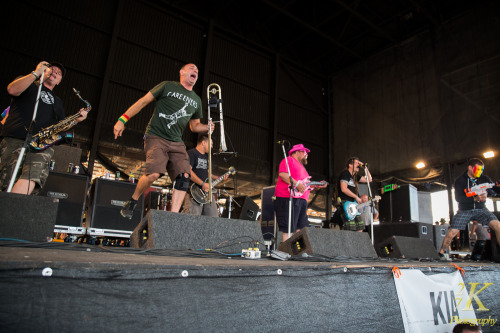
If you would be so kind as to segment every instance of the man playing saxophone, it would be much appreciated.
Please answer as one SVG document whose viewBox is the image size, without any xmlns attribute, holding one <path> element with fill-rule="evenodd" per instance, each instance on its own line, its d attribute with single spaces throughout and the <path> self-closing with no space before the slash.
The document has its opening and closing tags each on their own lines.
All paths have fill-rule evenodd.
<svg viewBox="0 0 500 333">
<path fill-rule="evenodd" d="M 35 70 L 29 74 L 17 78 L 7 86 L 7 90 L 12 99 L 10 110 L 0 136 L 4 137 L 0 144 L 0 190 L 7 189 L 30 126 L 32 136 L 42 129 L 55 124 L 59 121 L 64 119 L 65 113 L 62 100 L 53 93 L 53 89 L 60 84 L 66 71 L 62 64 L 53 62 L 42 61 L 37 66 Z M 49 164 L 54 152 L 52 146 L 42 151 L 28 151 L 25 155 L 20 175 L 12 189 L 12 193 L 31 194 L 36 188 L 36 193 L 42 188 L 48 176 L 49 170 Z M 31 124 L 40 87 L 40 78 L 42 82 L 35 121 Z M 87 117 L 87 111 L 81 108 L 80 112 L 81 116 L 74 121 L 81 122 Z"/>
</svg>

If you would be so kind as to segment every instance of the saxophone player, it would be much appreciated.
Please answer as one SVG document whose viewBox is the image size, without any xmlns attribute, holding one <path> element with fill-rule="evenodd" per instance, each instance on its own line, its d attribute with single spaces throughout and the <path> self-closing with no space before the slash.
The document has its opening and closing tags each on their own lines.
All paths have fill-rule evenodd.
<svg viewBox="0 0 500 333">
<path fill-rule="evenodd" d="M 7 189 L 18 158 L 30 127 L 32 136 L 42 129 L 55 124 L 66 117 L 62 100 L 53 93 L 53 89 L 60 84 L 66 72 L 62 64 L 54 62 L 41 61 L 31 73 L 17 78 L 7 86 L 7 91 L 12 98 L 9 114 L 3 127 L 1 135 L 3 139 L 0 143 L 0 190 Z M 12 189 L 12 193 L 26 194 L 37 193 L 43 186 L 49 174 L 49 164 L 54 152 L 53 146 L 42 151 L 36 152 L 27 152 L 18 175 L 20 175 Z M 81 116 L 74 121 L 82 122 L 87 116 L 87 112 L 83 108 L 79 111 Z M 36 118 L 32 125 L 32 121 L 39 89 L 40 97 L 38 102 Z"/>
</svg>

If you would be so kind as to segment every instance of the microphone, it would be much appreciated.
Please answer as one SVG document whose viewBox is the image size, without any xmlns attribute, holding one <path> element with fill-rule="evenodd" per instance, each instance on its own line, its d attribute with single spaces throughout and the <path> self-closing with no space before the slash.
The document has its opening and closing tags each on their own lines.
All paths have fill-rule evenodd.
<svg viewBox="0 0 500 333">
<path fill-rule="evenodd" d="M 237 157 L 237 152 L 232 152 L 234 153 L 230 153 L 230 156 L 226 157 L 223 158 L 224 162 L 228 162 L 230 160 L 234 157 Z"/>
<path fill-rule="evenodd" d="M 362 168 L 368 168 L 368 163 L 361 163 L 359 166 Z"/>
<path fill-rule="evenodd" d="M 287 142 L 287 140 L 282 140 L 275 142 L 278 144 L 285 144 L 283 143 Z"/>
</svg>

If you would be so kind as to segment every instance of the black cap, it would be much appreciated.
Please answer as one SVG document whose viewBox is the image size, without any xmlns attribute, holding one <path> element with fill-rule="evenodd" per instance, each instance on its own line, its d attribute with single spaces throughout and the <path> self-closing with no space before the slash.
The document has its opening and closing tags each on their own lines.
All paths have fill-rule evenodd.
<svg viewBox="0 0 500 333">
<path fill-rule="evenodd" d="M 51 66 L 53 66 L 57 67 L 61 70 L 62 74 L 62 76 L 63 78 L 66 74 L 66 70 L 65 68 L 61 63 L 57 62 L 50 62 Z"/>
</svg>

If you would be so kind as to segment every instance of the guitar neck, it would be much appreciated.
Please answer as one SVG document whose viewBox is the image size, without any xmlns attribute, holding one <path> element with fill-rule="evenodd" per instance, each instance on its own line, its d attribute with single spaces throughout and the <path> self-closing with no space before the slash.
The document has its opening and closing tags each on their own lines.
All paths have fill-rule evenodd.
<svg viewBox="0 0 500 333">
<path fill-rule="evenodd" d="M 218 178 L 216 180 L 212 181 L 212 188 L 218 184 L 223 180 L 225 176 L 231 174 L 232 172 L 233 171 L 229 171 L 227 172 Z"/>
</svg>

